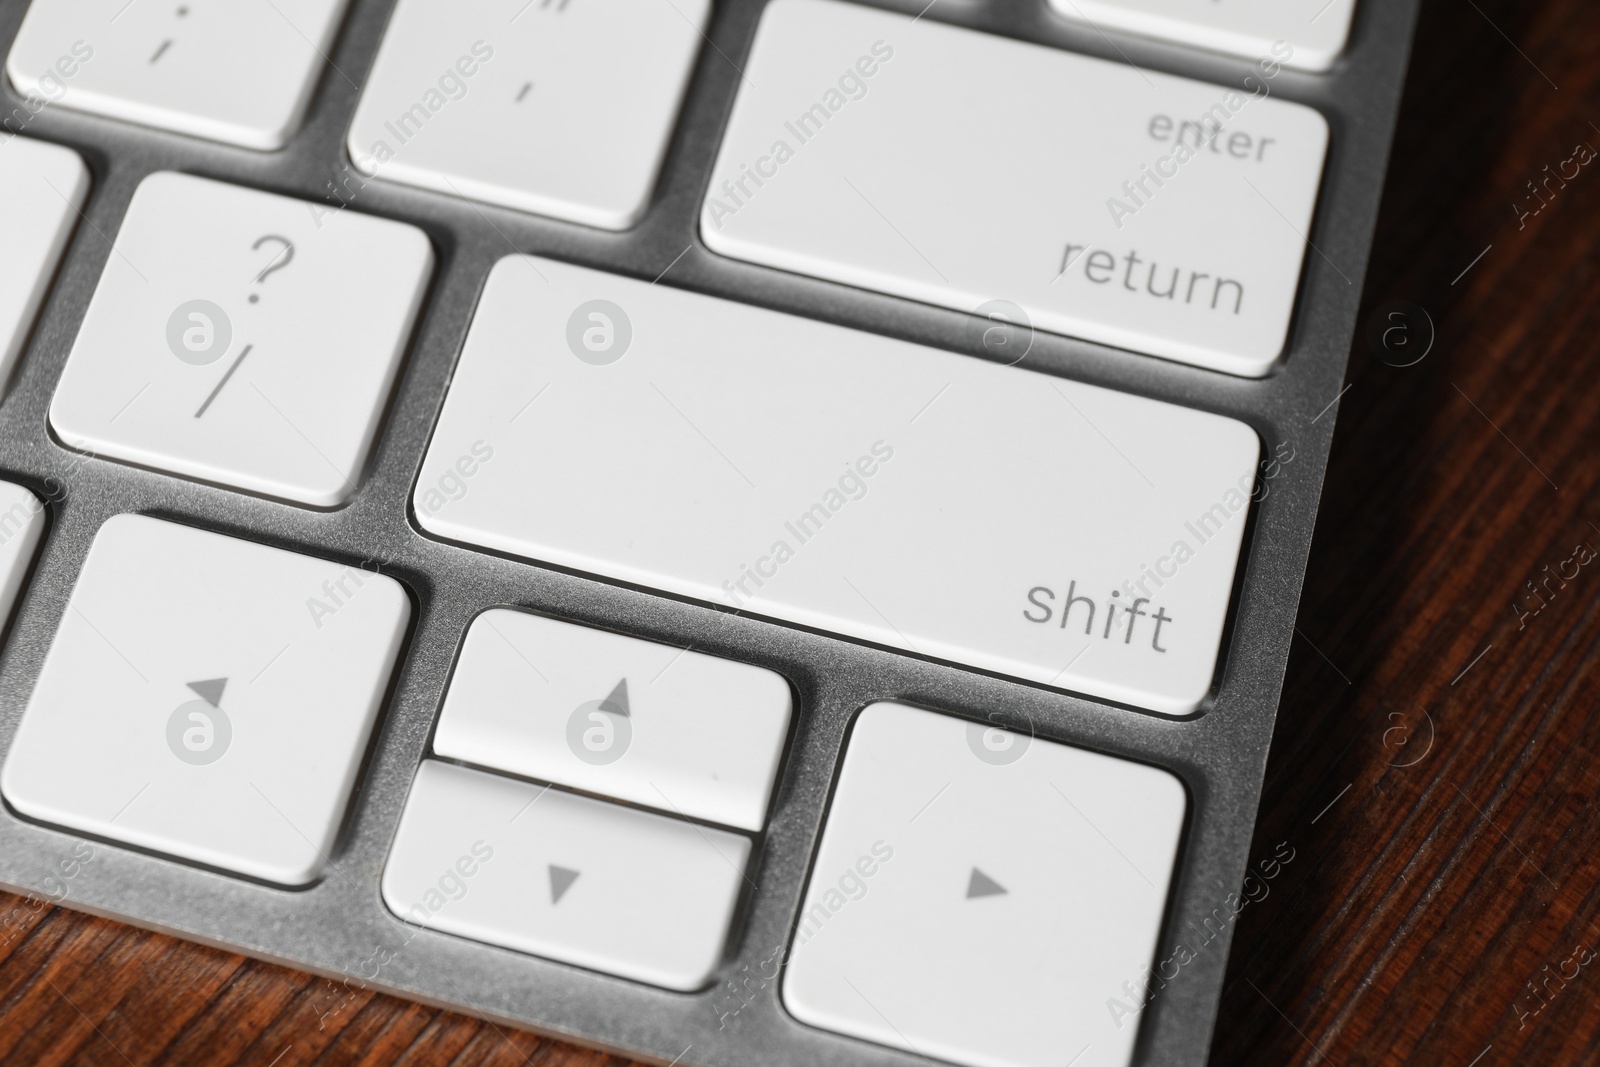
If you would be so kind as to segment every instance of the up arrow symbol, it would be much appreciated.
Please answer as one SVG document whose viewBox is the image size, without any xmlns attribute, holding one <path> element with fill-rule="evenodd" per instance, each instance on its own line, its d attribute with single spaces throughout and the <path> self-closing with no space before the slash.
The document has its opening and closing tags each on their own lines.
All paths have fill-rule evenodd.
<svg viewBox="0 0 1600 1067">
<path fill-rule="evenodd" d="M 626 679 L 624 676 L 617 684 L 608 695 L 600 704 L 600 710 L 609 712 L 626 718 L 631 716 Z"/>
</svg>

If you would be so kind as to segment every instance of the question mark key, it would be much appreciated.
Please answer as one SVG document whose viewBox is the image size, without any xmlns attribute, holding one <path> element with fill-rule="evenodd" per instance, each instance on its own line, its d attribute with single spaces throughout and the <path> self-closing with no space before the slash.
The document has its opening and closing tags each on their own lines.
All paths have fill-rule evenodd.
<svg viewBox="0 0 1600 1067">
<path fill-rule="evenodd" d="M 434 265 L 428 238 L 414 226 L 189 175 L 158 171 L 141 181 L 128 207 L 115 254 L 107 262 L 51 404 L 50 424 L 61 439 L 99 455 L 313 507 L 337 507 L 355 492 Z"/>
</svg>

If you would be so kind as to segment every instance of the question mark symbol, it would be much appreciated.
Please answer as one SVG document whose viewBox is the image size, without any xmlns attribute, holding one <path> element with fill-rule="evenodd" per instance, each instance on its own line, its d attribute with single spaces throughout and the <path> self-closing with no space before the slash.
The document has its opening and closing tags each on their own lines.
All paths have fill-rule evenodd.
<svg viewBox="0 0 1600 1067">
<path fill-rule="evenodd" d="M 261 237 L 251 246 L 253 250 L 258 250 L 268 241 L 281 242 L 282 248 L 254 279 L 255 284 L 263 284 L 272 273 L 286 268 L 293 259 L 295 252 L 293 243 L 285 237 L 269 234 Z M 251 304 L 259 302 L 259 294 L 251 293 L 248 299 Z"/>
</svg>

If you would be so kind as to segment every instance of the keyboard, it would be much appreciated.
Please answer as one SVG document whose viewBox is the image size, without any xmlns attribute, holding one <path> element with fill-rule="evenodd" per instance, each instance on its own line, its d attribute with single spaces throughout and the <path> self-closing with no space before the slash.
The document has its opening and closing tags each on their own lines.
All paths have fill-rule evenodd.
<svg viewBox="0 0 1600 1067">
<path fill-rule="evenodd" d="M 841 0 L 185 0 L 31 0 L 0 13 L 6 80 L 0 124 L 0 616 L 10 620 L 0 661 L 0 886 L 315 972 L 325 1019 L 373 988 L 661 1063 L 1128 1067 L 1206 1062 L 1232 926 L 1248 887 L 1294 855 L 1252 831 L 1415 19 L 1413 0 L 1039 0 L 953 4 Z"/>
</svg>

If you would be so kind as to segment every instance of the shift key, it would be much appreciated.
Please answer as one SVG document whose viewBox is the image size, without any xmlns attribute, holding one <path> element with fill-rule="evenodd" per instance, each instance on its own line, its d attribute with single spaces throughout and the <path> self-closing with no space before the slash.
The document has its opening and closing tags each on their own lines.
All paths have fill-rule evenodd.
<svg viewBox="0 0 1600 1067">
<path fill-rule="evenodd" d="M 1174 715 L 1195 711 L 1212 684 L 1258 457 L 1257 434 L 1234 420 L 1037 373 L 540 258 L 511 255 L 490 272 L 413 496 L 416 521 L 436 536 L 935 659 Z"/>
</svg>

